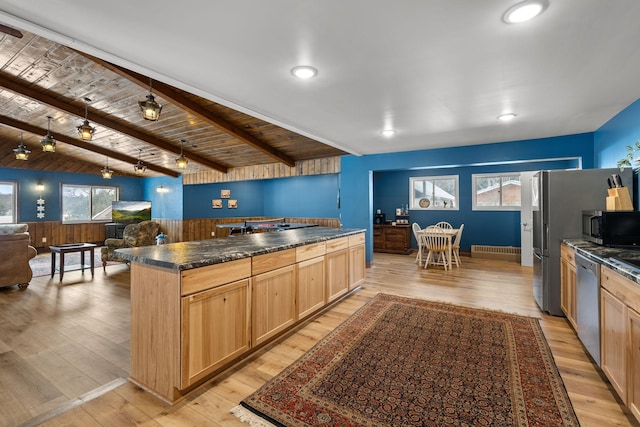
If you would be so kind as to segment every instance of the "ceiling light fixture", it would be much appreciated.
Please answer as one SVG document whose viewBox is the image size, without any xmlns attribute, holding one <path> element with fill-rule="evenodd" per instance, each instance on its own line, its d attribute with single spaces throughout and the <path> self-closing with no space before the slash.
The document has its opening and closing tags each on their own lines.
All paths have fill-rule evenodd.
<svg viewBox="0 0 640 427">
<path fill-rule="evenodd" d="M 507 122 L 512 120 L 516 118 L 517 115 L 514 113 L 506 113 L 496 117 L 500 120 L 504 122 Z"/>
<path fill-rule="evenodd" d="M 23 142 L 23 135 L 21 132 L 20 139 L 20 143 L 16 149 L 12 149 L 15 155 L 15 159 L 18 160 L 28 160 L 29 155 L 31 151 L 27 149 Z"/>
<path fill-rule="evenodd" d="M 309 66 L 295 66 L 291 71 L 293 75 L 301 79 L 308 79 L 314 77 L 318 74 L 318 70 L 313 67 Z"/>
<path fill-rule="evenodd" d="M 188 161 L 185 157 L 183 153 L 183 148 L 185 142 L 187 142 L 183 139 L 180 140 L 181 145 L 180 156 L 175 159 L 176 165 L 179 169 L 186 169 L 188 165 Z"/>
<path fill-rule="evenodd" d="M 395 135 L 396 131 L 393 129 L 385 129 L 381 131 L 381 134 L 386 137 L 391 137 Z"/>
<path fill-rule="evenodd" d="M 40 141 L 44 152 L 55 152 L 56 142 L 56 141 L 50 132 L 50 123 L 52 119 L 52 117 L 47 115 L 48 123 L 47 133 Z"/>
<path fill-rule="evenodd" d="M 139 101 L 138 103 L 141 110 L 143 114 L 144 119 L 152 121 L 157 121 L 159 118 L 162 109 L 162 105 L 158 104 L 155 99 L 152 93 L 152 79 L 149 79 L 150 89 L 145 101 Z"/>
<path fill-rule="evenodd" d="M 108 157 L 106 157 L 106 163 L 105 167 L 101 169 L 101 174 L 104 179 L 111 179 L 114 172 L 113 170 L 109 168 L 108 163 Z"/>
<path fill-rule="evenodd" d="M 137 176 L 138 175 L 143 175 L 147 168 L 147 166 L 142 162 L 140 158 L 142 149 L 139 149 L 139 154 L 137 163 L 134 166 L 134 170 Z"/>
<path fill-rule="evenodd" d="M 91 141 L 95 132 L 95 128 L 91 126 L 88 120 L 88 103 L 91 102 L 91 99 L 84 97 L 85 105 L 85 117 L 84 121 L 81 125 L 76 127 L 76 128 L 81 139 L 85 141 Z"/>
<path fill-rule="evenodd" d="M 529 20 L 539 15 L 547 8 L 549 4 L 547 0 L 527 0 L 516 4 L 509 8 L 503 15 L 503 22 L 510 24 L 521 23 Z"/>
</svg>

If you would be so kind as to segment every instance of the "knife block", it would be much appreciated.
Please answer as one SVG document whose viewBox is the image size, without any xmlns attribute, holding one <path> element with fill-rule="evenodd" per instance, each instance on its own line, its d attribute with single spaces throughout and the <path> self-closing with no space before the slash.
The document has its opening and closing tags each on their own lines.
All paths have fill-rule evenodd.
<svg viewBox="0 0 640 427">
<path fill-rule="evenodd" d="M 617 187 L 608 189 L 608 196 L 606 199 L 606 207 L 607 211 L 633 211 L 633 204 L 632 204 L 629 192 L 628 187 Z"/>
</svg>

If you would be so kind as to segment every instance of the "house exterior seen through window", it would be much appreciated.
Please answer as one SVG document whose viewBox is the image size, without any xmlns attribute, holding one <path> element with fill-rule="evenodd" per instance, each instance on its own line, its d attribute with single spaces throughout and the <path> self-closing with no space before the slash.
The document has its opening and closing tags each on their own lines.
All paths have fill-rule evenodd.
<svg viewBox="0 0 640 427">
<path fill-rule="evenodd" d="M 476 174 L 472 175 L 473 190 L 473 210 L 519 210 L 521 206 L 521 184 L 519 172 L 510 174 Z"/>
<path fill-rule="evenodd" d="M 9 181 L 0 181 L 0 223 L 17 223 L 17 193 L 18 195 L 17 186 L 18 186 L 17 182 Z"/>
<path fill-rule="evenodd" d="M 118 187 L 102 186 L 78 185 L 72 185 L 62 184 L 62 223 L 85 222 L 90 222 L 94 221 L 98 222 L 111 221 L 111 211 L 112 201 L 118 200 L 119 193 Z"/>
<path fill-rule="evenodd" d="M 410 177 L 410 209 L 417 210 L 442 210 L 446 209 L 455 210 L 459 210 L 459 179 L 457 175 L 451 175 L 447 176 Z"/>
</svg>

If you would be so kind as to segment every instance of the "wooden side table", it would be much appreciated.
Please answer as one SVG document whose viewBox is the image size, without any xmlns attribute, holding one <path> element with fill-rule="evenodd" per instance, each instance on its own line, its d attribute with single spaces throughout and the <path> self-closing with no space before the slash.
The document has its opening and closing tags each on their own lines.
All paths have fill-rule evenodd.
<svg viewBox="0 0 640 427">
<path fill-rule="evenodd" d="M 90 264 L 89 263 L 92 277 L 94 276 L 94 254 L 97 244 L 85 243 L 78 243 L 76 244 L 67 244 L 63 245 L 49 246 L 51 253 L 51 278 L 54 277 L 56 269 L 56 253 L 58 253 L 60 258 L 59 276 L 59 280 L 62 281 L 65 269 L 65 254 L 77 252 L 80 252 L 80 266 L 68 266 L 69 268 L 74 270 L 81 269 L 83 273 L 86 266 L 85 261 L 85 252 L 89 252 Z"/>
</svg>

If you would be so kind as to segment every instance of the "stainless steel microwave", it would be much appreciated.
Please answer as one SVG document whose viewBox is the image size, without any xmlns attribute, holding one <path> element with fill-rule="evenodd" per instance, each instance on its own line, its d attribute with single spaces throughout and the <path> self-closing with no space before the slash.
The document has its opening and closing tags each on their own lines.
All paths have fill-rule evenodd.
<svg viewBox="0 0 640 427">
<path fill-rule="evenodd" d="M 606 246 L 623 247 L 640 246 L 640 211 L 582 211 L 582 239 Z"/>
</svg>

